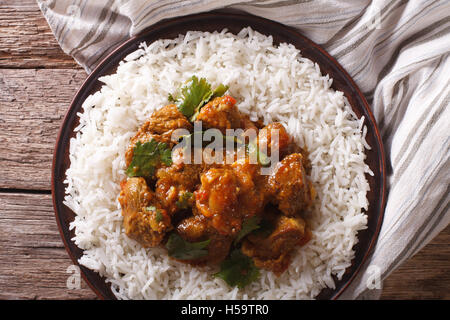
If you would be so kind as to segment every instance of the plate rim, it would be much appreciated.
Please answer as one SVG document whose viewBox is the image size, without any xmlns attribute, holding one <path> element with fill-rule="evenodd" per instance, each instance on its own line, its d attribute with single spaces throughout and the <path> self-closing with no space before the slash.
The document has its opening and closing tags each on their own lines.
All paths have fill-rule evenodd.
<svg viewBox="0 0 450 320">
<path fill-rule="evenodd" d="M 190 20 L 200 20 L 220 16 L 230 18 L 248 19 L 249 27 L 253 21 L 263 22 L 289 33 L 300 38 L 319 51 L 336 66 L 356 92 L 366 112 L 374 130 L 375 141 L 379 150 L 377 156 L 380 167 L 380 191 L 381 199 L 377 200 L 380 205 L 374 233 L 360 263 L 339 290 L 333 293 L 330 299 L 337 300 L 350 285 L 359 273 L 373 251 L 378 239 L 382 224 L 383 224 L 387 193 L 386 184 L 386 163 L 385 152 L 382 139 L 374 116 L 365 97 L 353 79 L 334 57 L 312 40 L 293 28 L 265 18 L 234 9 L 220 9 L 206 12 L 165 19 L 150 26 L 116 46 L 92 71 L 86 78 L 76 92 L 59 128 L 53 153 L 51 179 L 51 189 L 54 212 L 59 232 L 64 244 L 65 249 L 74 264 L 80 268 L 81 276 L 98 298 L 103 300 L 113 298 L 116 296 L 107 296 L 98 289 L 91 281 L 86 272 L 93 272 L 103 279 L 98 273 L 79 264 L 78 259 L 70 248 L 69 241 L 73 242 L 64 232 L 61 221 L 61 215 L 58 206 L 64 199 L 59 199 L 56 192 L 57 180 L 56 168 L 60 161 L 60 151 L 64 149 L 62 138 L 71 124 L 73 119 L 80 110 L 75 110 L 78 103 L 82 107 L 82 103 L 78 102 L 83 95 L 86 87 L 92 82 L 96 82 L 109 61 L 130 45 L 152 31 Z M 119 61 L 123 61 L 124 55 Z M 70 137 L 68 143 L 70 144 Z"/>
</svg>

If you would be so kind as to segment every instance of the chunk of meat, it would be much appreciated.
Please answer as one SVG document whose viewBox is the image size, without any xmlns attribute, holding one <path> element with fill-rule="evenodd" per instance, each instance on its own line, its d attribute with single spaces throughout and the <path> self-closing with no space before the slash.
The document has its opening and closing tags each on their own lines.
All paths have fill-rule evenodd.
<svg viewBox="0 0 450 320">
<path fill-rule="evenodd" d="M 244 254 L 252 258 L 256 267 L 270 270 L 279 275 L 285 271 L 289 265 L 292 251 L 297 247 L 306 244 L 309 240 L 311 236 L 310 232 L 306 229 L 306 225 L 303 219 L 299 217 L 291 218 L 279 215 L 272 218 L 270 222 L 274 224 L 274 230 L 266 237 L 258 232 L 248 235 L 243 242 L 241 249 Z"/>
<path fill-rule="evenodd" d="M 303 165 L 303 156 L 297 152 L 286 157 L 280 162 L 276 166 L 273 173 L 268 177 L 268 194 L 272 199 L 271 203 L 278 205 L 278 207 L 286 216 L 295 216 L 311 206 L 315 195 L 314 190 L 306 175 Z"/>
<path fill-rule="evenodd" d="M 224 96 L 215 98 L 202 107 L 197 117 L 196 121 L 202 121 L 202 125 L 206 128 L 215 128 L 220 130 L 224 135 L 227 129 L 239 128 L 241 124 L 241 115 L 238 109 L 235 105 L 236 101 L 235 99 L 229 96 Z"/>
<path fill-rule="evenodd" d="M 258 126 L 261 123 L 251 121 L 248 115 L 241 114 L 241 119 L 240 128 L 241 128 L 245 130 L 251 129 L 256 131 L 254 132 L 257 134 L 259 129 Z"/>
<path fill-rule="evenodd" d="M 265 177 L 260 175 L 260 170 L 261 166 L 258 164 L 254 164 L 250 163 L 250 159 L 247 157 L 235 161 L 231 166 L 237 179 L 239 191 L 238 198 L 239 208 L 237 209 L 241 212 L 241 216 L 245 219 L 247 219 L 262 212 L 267 202 L 267 197 L 265 197 Z"/>
<path fill-rule="evenodd" d="M 195 192 L 197 210 L 203 215 L 211 220 L 211 226 L 217 230 L 221 235 L 229 235 L 236 234 L 240 229 L 242 221 L 242 217 L 238 208 L 238 196 L 239 190 L 238 181 L 232 169 L 228 168 L 212 168 L 201 175 L 201 188 Z"/>
<path fill-rule="evenodd" d="M 191 131 L 192 125 L 186 117 L 180 112 L 175 104 L 171 104 L 157 110 L 153 113 L 149 119 L 141 128 L 143 131 L 150 132 L 156 134 L 163 134 L 167 135 L 177 129 L 186 129 Z"/>
<path fill-rule="evenodd" d="M 209 225 L 210 221 L 202 215 L 195 215 L 185 219 L 178 225 L 177 230 L 178 234 L 185 240 L 189 242 L 195 242 L 207 240 L 211 240 L 208 246 L 208 255 L 199 259 L 187 261 L 191 264 L 218 263 L 224 260 L 228 255 L 233 238 L 229 236 L 225 236 L 218 234 L 216 230 Z"/>
<path fill-rule="evenodd" d="M 210 236 L 210 242 L 208 248 L 208 254 L 205 260 L 209 263 L 217 264 L 223 261 L 227 256 L 230 250 L 231 245 L 234 239 L 233 237 L 219 234 L 220 233 L 212 233 Z"/>
<path fill-rule="evenodd" d="M 245 143 L 249 143 L 252 140 L 258 136 L 259 129 L 260 128 L 257 126 L 261 124 L 251 121 L 248 115 L 241 114 L 241 122 L 240 126 L 244 131 Z"/>
<path fill-rule="evenodd" d="M 141 142 L 143 144 L 152 140 L 159 142 L 165 143 L 171 147 L 173 146 L 173 143 L 168 136 L 154 134 L 147 132 L 139 131 L 137 135 L 136 135 L 131 139 L 130 144 L 127 149 L 125 153 L 125 158 L 126 166 L 128 167 L 133 159 L 134 151 L 137 142 Z"/>
<path fill-rule="evenodd" d="M 135 146 L 137 142 L 145 143 L 154 140 L 165 143 L 172 148 L 176 142 L 172 140 L 172 133 L 177 129 L 183 129 L 190 130 L 192 129 L 192 125 L 184 115 L 180 113 L 176 105 L 172 104 L 173 105 L 168 105 L 154 112 L 146 123 L 142 125 L 134 137 L 132 138 L 125 154 L 126 167 L 128 167 L 132 160 Z"/>
<path fill-rule="evenodd" d="M 195 215 L 185 219 L 181 221 L 176 230 L 181 237 L 185 240 L 189 242 L 196 242 L 206 240 L 208 239 L 208 223 L 207 218 L 202 215 Z"/>
<path fill-rule="evenodd" d="M 186 164 L 182 163 L 174 163 L 169 167 L 162 167 L 156 171 L 157 182 L 155 191 L 156 197 L 161 204 L 168 212 L 171 215 L 183 208 L 179 205 L 180 198 L 183 198 L 187 192 L 193 193 L 197 188 L 197 187 L 200 182 L 201 166 L 192 164 Z M 189 200 L 187 204 L 192 204 Z"/>
<path fill-rule="evenodd" d="M 278 152 L 280 160 L 286 152 L 291 140 L 285 128 L 280 122 L 275 122 L 270 124 L 259 130 L 258 137 L 258 145 L 260 150 L 268 155 L 270 155 L 275 152 Z"/>
<path fill-rule="evenodd" d="M 288 145 L 286 149 L 286 155 L 297 153 L 301 154 L 303 157 L 302 162 L 305 169 L 307 175 L 311 175 L 312 166 L 310 161 L 308 157 L 308 153 L 309 154 L 307 150 L 302 148 L 295 143 L 296 142 L 291 141 Z"/>
<path fill-rule="evenodd" d="M 121 205 L 123 215 L 126 216 L 132 214 L 133 212 L 140 211 L 142 207 L 148 206 L 150 202 L 154 197 L 146 182 L 144 178 L 134 177 L 126 180 L 121 183 L 121 192 L 119 196 L 119 201 Z"/>
<path fill-rule="evenodd" d="M 202 174 L 201 179 L 202 184 L 199 190 L 195 192 L 196 198 L 196 209 L 200 214 L 209 219 L 213 228 L 221 235 L 236 235 L 241 229 L 243 221 L 262 212 L 267 201 L 265 196 L 263 178 L 259 173 L 260 166 L 257 164 L 250 164 L 248 158 L 236 160 L 230 167 L 230 165 L 219 168 L 211 168 Z"/>
<path fill-rule="evenodd" d="M 170 218 L 166 211 L 159 207 L 151 206 L 151 202 L 155 199 L 144 178 L 129 178 L 127 181 L 122 183 L 119 199 L 122 209 L 122 214 L 124 218 L 123 223 L 127 236 L 139 242 L 145 247 L 153 247 L 159 245 L 163 239 L 166 232 L 172 229 Z"/>
</svg>

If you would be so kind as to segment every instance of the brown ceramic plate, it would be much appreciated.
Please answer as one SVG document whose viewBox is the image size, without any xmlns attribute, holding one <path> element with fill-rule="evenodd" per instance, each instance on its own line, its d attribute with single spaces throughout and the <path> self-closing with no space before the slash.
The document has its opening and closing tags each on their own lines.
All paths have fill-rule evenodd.
<svg viewBox="0 0 450 320">
<path fill-rule="evenodd" d="M 234 33 L 238 32 L 244 27 L 249 26 L 260 33 L 272 36 L 276 44 L 284 42 L 293 44 L 300 50 L 303 56 L 319 64 L 322 74 L 329 74 L 333 81 L 333 88 L 344 93 L 358 117 L 364 116 L 368 130 L 366 139 L 372 150 L 366 152 L 367 158 L 366 162 L 374 173 L 374 177 L 367 175 L 371 190 L 368 194 L 369 205 L 368 216 L 368 228 L 358 233 L 359 243 L 354 247 L 356 255 L 341 280 L 336 281 L 336 289 L 324 289 L 317 298 L 322 299 L 335 299 L 341 294 L 354 278 L 375 244 L 382 223 L 383 217 L 386 193 L 385 178 L 385 160 L 382 142 L 374 118 L 364 97 L 354 82 L 344 69 L 326 52 L 322 48 L 293 29 L 272 21 L 243 13 L 220 11 L 187 16 L 163 21 L 150 27 L 139 35 L 131 38 L 117 48 L 91 73 L 75 96 L 62 124 L 56 144 L 53 161 L 52 180 L 52 191 L 55 213 L 60 232 L 66 248 L 73 262 L 78 265 L 78 260 L 82 255 L 82 250 L 76 246 L 72 240 L 74 232 L 69 230 L 69 224 L 74 218 L 75 214 L 63 204 L 65 186 L 63 182 L 65 178 L 65 173 L 70 164 L 69 155 L 69 139 L 74 136 L 73 130 L 78 124 L 77 113 L 81 111 L 82 104 L 88 96 L 100 89 L 101 84 L 97 79 L 104 75 L 114 73 L 118 64 L 125 56 L 138 49 L 139 44 L 144 41 L 150 43 L 162 38 L 173 38 L 190 30 L 205 31 L 220 31 L 225 28 Z M 80 265 L 84 279 L 101 299 L 116 299 L 105 280 L 96 273 Z"/>
</svg>

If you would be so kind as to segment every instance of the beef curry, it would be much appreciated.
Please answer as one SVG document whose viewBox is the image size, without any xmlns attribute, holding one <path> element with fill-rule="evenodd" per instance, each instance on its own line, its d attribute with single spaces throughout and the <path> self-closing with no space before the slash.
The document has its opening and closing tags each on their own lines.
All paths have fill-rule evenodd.
<svg viewBox="0 0 450 320">
<path fill-rule="evenodd" d="M 304 151 L 294 143 L 282 124 L 275 122 L 264 126 L 258 121 L 250 121 L 249 117 L 240 112 L 233 97 L 223 94 L 224 88 L 217 94 L 211 94 L 187 114 L 182 107 L 182 100 L 171 97 L 172 103 L 154 112 L 132 139 L 125 155 L 128 178 L 121 182 L 119 201 L 122 207 L 123 223 L 127 236 L 137 241 L 144 247 L 166 246 L 169 256 L 182 262 L 194 265 L 221 264 L 221 272 L 217 274 L 229 283 L 242 287 L 250 281 L 234 281 L 227 270 L 240 266 L 237 270 L 243 276 L 251 274 L 256 275 L 255 270 L 262 268 L 280 275 L 289 265 L 293 251 L 310 240 L 311 234 L 303 217 L 304 212 L 310 208 L 315 197 L 315 192 L 308 178 L 310 164 Z M 182 140 L 172 139 L 176 129 L 183 129 L 194 134 L 194 124 L 200 120 L 204 129 L 218 129 L 225 137 L 228 129 L 254 130 L 256 134 L 254 145 L 268 155 L 275 152 L 279 153 L 279 161 L 273 166 L 270 174 L 261 174 L 262 162 L 252 163 L 249 156 L 239 157 L 231 155 L 232 161 L 191 163 L 182 162 L 175 151 L 184 150 L 175 148 Z M 278 139 L 272 138 L 276 130 Z"/>
</svg>

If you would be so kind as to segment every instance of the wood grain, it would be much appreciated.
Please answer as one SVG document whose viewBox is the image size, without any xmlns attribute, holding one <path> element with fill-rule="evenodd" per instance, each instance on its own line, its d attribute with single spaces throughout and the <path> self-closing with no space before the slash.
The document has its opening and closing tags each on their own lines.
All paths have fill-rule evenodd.
<svg viewBox="0 0 450 320">
<path fill-rule="evenodd" d="M 82 280 L 80 289 L 67 289 L 68 278 L 74 274 L 66 271 L 72 263 L 61 241 L 53 213 L 51 195 L 32 194 L 0 193 L 0 299 L 92 299 L 97 297 Z"/>
<path fill-rule="evenodd" d="M 0 68 L 7 68 L 80 68 L 76 62 L 62 51 L 52 33 L 44 17 L 38 7 L 35 0 L 18 0 L 0 1 Z"/>
<path fill-rule="evenodd" d="M 418 253 L 409 260 L 405 262 L 402 266 L 391 274 L 384 283 L 381 299 L 446 299 L 450 299 L 450 226 L 447 226 L 437 237 Z"/>
<path fill-rule="evenodd" d="M 86 76 L 83 70 L 77 69 L 26 69 L 22 70 L 0 69 L 0 188 L 44 190 L 50 190 L 50 183 L 52 156 L 57 134 L 65 113 L 68 108 L 73 97 Z"/>
</svg>

